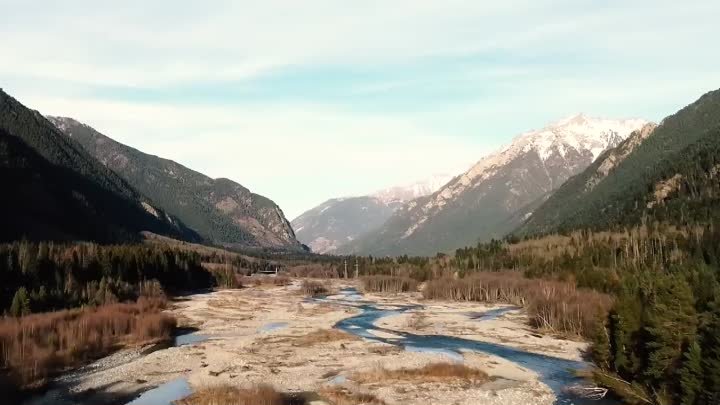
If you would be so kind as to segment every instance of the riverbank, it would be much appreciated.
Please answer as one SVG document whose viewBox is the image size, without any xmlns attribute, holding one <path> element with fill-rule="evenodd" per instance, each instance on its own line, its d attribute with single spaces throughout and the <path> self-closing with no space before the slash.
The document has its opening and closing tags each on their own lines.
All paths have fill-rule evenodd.
<svg viewBox="0 0 720 405">
<path fill-rule="evenodd" d="M 425 301 L 423 307 L 407 312 L 383 318 L 376 324 L 381 327 L 394 330 L 424 335 L 435 335 L 439 334 L 498 344 L 530 352 L 573 361 L 582 361 L 588 348 L 588 343 L 577 340 L 571 340 L 540 333 L 528 326 L 528 319 L 523 310 L 512 306 L 502 305 L 497 306 L 473 303 L 441 301 Z"/>
<path fill-rule="evenodd" d="M 471 316 L 498 308 L 479 304 L 423 302 L 416 293 L 393 296 L 360 295 L 347 291 L 320 301 L 309 300 L 300 293 L 299 282 L 289 286 L 275 287 L 263 286 L 193 295 L 175 303 L 170 312 L 185 324 L 197 328 L 195 342 L 142 355 L 121 352 L 83 370 L 74 378 L 65 380 L 64 404 L 72 404 L 76 395 L 83 395 L 83 403 L 115 403 L 170 382 L 176 394 L 205 387 L 222 385 L 242 387 L 268 383 L 282 392 L 313 392 L 338 388 L 360 393 L 372 393 L 388 404 L 535 404 L 542 405 L 554 403 L 555 395 L 537 372 L 497 355 L 470 350 L 449 351 L 402 348 L 406 334 L 438 334 L 480 342 L 487 342 L 540 353 L 560 359 L 577 359 L 581 348 L 579 343 L 534 336 L 523 322 L 521 311 L 508 312 L 500 318 L 484 320 Z M 489 381 L 459 384 L 452 381 L 399 381 L 363 382 L 356 381 L 359 374 L 385 369 L 417 369 L 438 362 L 462 362 L 465 366 L 488 373 Z M 333 330 L 334 326 L 362 317 L 371 308 L 376 312 L 381 309 L 397 311 L 386 313 L 366 332 L 377 339 L 362 339 L 351 329 L 345 334 Z M 152 404 L 162 405 L 173 399 L 171 393 Z M 334 284 L 333 289 L 339 291 L 351 284 Z"/>
</svg>

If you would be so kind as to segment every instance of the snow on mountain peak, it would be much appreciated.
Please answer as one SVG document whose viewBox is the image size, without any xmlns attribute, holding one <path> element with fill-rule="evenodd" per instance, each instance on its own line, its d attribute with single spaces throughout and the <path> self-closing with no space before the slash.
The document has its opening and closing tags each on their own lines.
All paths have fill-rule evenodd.
<svg viewBox="0 0 720 405">
<path fill-rule="evenodd" d="M 438 194 L 424 206 L 424 210 L 428 212 L 434 209 L 442 208 L 448 202 L 468 188 L 481 182 L 491 177 L 500 169 L 517 158 L 534 151 L 544 164 L 553 156 L 558 153 L 563 160 L 573 149 L 578 153 L 582 154 L 591 152 L 593 161 L 606 150 L 617 145 L 634 131 L 640 129 L 649 122 L 641 119 L 622 119 L 618 120 L 599 118 L 593 118 L 581 113 L 554 122 L 541 129 L 528 131 L 514 138 L 510 145 L 483 158 L 468 171 L 456 180 L 439 190 Z"/>
<path fill-rule="evenodd" d="M 641 128 L 649 122 L 641 119 L 620 119 L 620 120 L 590 117 L 581 113 L 554 122 L 539 130 L 533 130 L 523 133 L 514 139 L 510 145 L 494 153 L 479 161 L 466 175 L 472 179 L 481 176 L 494 167 L 500 167 L 523 153 L 527 153 L 534 150 L 544 162 L 556 151 L 564 158 L 570 147 L 579 152 L 590 151 L 595 159 L 607 149 L 615 146 L 620 142 L 628 137 L 632 132 Z"/>
<path fill-rule="evenodd" d="M 432 194 L 446 184 L 453 176 L 445 174 L 438 174 L 424 180 L 403 186 L 396 186 L 381 190 L 371 195 L 387 204 L 393 202 L 406 202 L 414 199 Z"/>
</svg>

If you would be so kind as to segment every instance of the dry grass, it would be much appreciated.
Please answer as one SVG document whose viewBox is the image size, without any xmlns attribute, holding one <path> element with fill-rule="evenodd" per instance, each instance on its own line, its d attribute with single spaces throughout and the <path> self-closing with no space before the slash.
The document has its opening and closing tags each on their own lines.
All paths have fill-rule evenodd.
<svg viewBox="0 0 720 405">
<path fill-rule="evenodd" d="M 417 383 L 424 382 L 442 382 L 450 380 L 455 381 L 460 381 L 468 383 L 483 383 L 490 381 L 490 377 L 484 372 L 480 370 L 471 368 L 461 364 L 445 363 L 432 363 L 421 368 L 413 369 L 404 369 L 391 370 L 383 368 L 361 373 L 357 373 L 352 376 L 352 380 L 361 383 L 375 383 L 391 381 L 401 381 Z"/>
<path fill-rule="evenodd" d="M 352 392 L 345 388 L 341 387 L 324 388 L 318 393 L 325 399 L 336 405 L 385 405 L 386 403 L 375 396 L 371 394 L 365 393 Z"/>
<path fill-rule="evenodd" d="M 408 277 L 377 275 L 379 276 L 366 276 L 361 279 L 362 287 L 365 292 L 392 293 L 412 292 L 417 290 L 418 282 Z"/>
<path fill-rule="evenodd" d="M 530 317 L 532 325 L 540 329 L 568 336 L 582 336 L 587 337 L 596 330 L 598 319 L 605 319 L 612 305 L 612 300 L 610 296 L 590 290 L 576 288 L 575 284 L 568 282 L 550 281 L 524 278 L 521 274 L 514 272 L 480 272 L 462 279 L 449 278 L 434 280 L 427 283 L 423 291 L 424 297 L 428 299 L 443 299 L 461 301 L 475 301 L 493 303 L 506 303 L 525 307 Z"/>
<path fill-rule="evenodd" d="M 121 304 L 111 304 L 95 308 L 71 310 L 32 315 L 19 318 L 8 318 L 0 319 L 0 368 L 18 387 L 29 386 L 42 382 L 46 378 L 69 367 L 74 367 L 107 354 L 121 346 L 169 339 L 176 324 L 175 318 L 160 312 L 165 305 L 165 300 L 140 298 L 137 303 Z"/>
<path fill-rule="evenodd" d="M 302 284 L 301 289 L 303 293 L 307 296 L 312 297 L 316 297 L 328 294 L 329 288 L 325 285 L 317 281 L 305 280 Z"/>
<path fill-rule="evenodd" d="M 234 387 L 225 386 L 209 387 L 198 391 L 186 398 L 175 402 L 176 405 L 290 405 L 294 402 L 287 396 L 266 385 L 260 385 L 252 388 L 242 389 Z"/>
<path fill-rule="evenodd" d="M 294 341 L 295 345 L 307 347 L 323 343 L 326 343 L 342 341 L 355 341 L 360 339 L 353 335 L 334 329 L 320 329 L 299 337 Z"/>
<path fill-rule="evenodd" d="M 286 286 L 291 284 L 292 280 L 290 277 L 282 276 L 254 275 L 256 276 L 246 276 L 240 278 L 240 282 L 243 286 L 268 287 L 273 287 Z"/>
</svg>

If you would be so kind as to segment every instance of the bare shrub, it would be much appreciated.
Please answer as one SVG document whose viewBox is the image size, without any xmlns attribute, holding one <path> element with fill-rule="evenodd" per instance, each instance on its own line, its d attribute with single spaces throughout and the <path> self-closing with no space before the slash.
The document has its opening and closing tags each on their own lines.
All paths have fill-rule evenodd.
<svg viewBox="0 0 720 405">
<path fill-rule="evenodd" d="M 290 277 L 277 275 L 279 276 L 272 277 L 272 281 L 273 285 L 278 286 L 286 286 L 292 284 L 292 280 Z"/>
<path fill-rule="evenodd" d="M 0 366 L 17 386 L 25 386 L 34 384 L 64 369 L 77 366 L 87 361 L 106 355 L 120 345 L 127 344 L 147 343 L 169 339 L 177 321 L 172 317 L 159 311 L 166 305 L 163 299 L 143 297 L 135 303 L 113 304 L 93 308 L 70 310 L 32 315 L 19 318 L 4 318 L 0 320 Z"/>
<path fill-rule="evenodd" d="M 372 394 L 366 393 L 354 392 L 342 387 L 323 388 L 319 393 L 325 399 L 336 405 L 385 405 L 386 403 Z"/>
<path fill-rule="evenodd" d="M 534 288 L 530 289 L 527 293 L 527 311 L 531 318 L 531 322 L 535 327 L 558 333 L 589 337 L 599 327 L 598 323 L 607 318 L 609 312 L 612 307 L 613 301 L 611 297 L 605 294 L 586 289 L 577 289 L 572 285 L 564 283 L 556 283 L 544 282 Z"/>
<path fill-rule="evenodd" d="M 287 273 L 293 277 L 304 278 L 331 279 L 336 279 L 340 277 L 338 270 L 333 266 L 328 264 L 314 263 L 312 264 L 305 264 L 292 266 L 287 269 Z"/>
<path fill-rule="evenodd" d="M 426 299 L 442 299 L 496 303 L 506 303 L 525 307 L 534 327 L 562 334 L 588 337 L 597 327 L 598 319 L 605 319 L 612 305 L 611 296 L 590 290 L 576 288 L 573 283 L 532 279 L 528 279 L 515 272 L 499 273 L 482 272 L 463 279 L 445 278 L 428 282 L 422 292 Z"/>
<path fill-rule="evenodd" d="M 301 289 L 304 294 L 310 297 L 316 297 L 326 295 L 329 291 L 327 287 L 323 284 L 317 281 L 305 280 L 302 284 Z"/>
<path fill-rule="evenodd" d="M 525 302 L 523 291 L 531 281 L 523 278 L 521 274 L 512 272 L 504 273 L 478 273 L 462 279 L 444 278 L 427 282 L 423 291 L 423 296 L 428 299 L 443 299 L 459 301 L 473 301 L 493 303 L 506 303 L 523 306 Z"/>
<path fill-rule="evenodd" d="M 208 387 L 200 390 L 185 398 L 175 402 L 178 405 L 224 405 L 228 404 L 237 405 L 291 405 L 290 398 L 271 387 L 266 385 L 260 385 L 255 387 L 244 389 L 227 386 Z"/>
<path fill-rule="evenodd" d="M 240 283 L 243 285 L 259 287 L 264 286 L 286 286 L 292 284 L 292 278 L 285 276 L 254 275 L 256 276 L 246 276 L 239 278 Z"/>
<path fill-rule="evenodd" d="M 389 381 L 428 382 L 440 382 L 449 380 L 456 381 L 461 381 L 471 383 L 483 383 L 489 381 L 490 377 L 484 371 L 468 367 L 462 364 L 446 363 L 433 363 L 420 368 L 410 369 L 405 368 L 394 370 L 382 368 L 366 372 L 353 374 L 352 379 L 360 383 L 375 383 Z"/>
<path fill-rule="evenodd" d="M 362 287 L 365 292 L 392 293 L 398 293 L 416 291 L 418 285 L 417 281 L 408 277 L 378 275 L 376 276 L 367 276 L 361 278 Z"/>
</svg>

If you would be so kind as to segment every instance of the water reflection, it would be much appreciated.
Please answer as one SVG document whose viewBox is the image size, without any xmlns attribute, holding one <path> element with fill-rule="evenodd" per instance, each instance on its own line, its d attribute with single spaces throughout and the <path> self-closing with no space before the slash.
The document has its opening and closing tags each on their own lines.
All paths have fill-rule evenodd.
<svg viewBox="0 0 720 405">
<path fill-rule="evenodd" d="M 136 399 L 126 405 L 172 405 L 172 402 L 186 397 L 192 394 L 192 390 L 186 378 L 177 378 L 146 392 Z"/>
<path fill-rule="evenodd" d="M 415 309 L 418 305 L 412 305 L 397 307 L 392 310 L 383 310 L 370 303 L 365 302 L 354 306 L 362 311 L 359 315 L 342 320 L 334 326 L 338 329 L 369 340 L 398 346 L 411 351 L 423 351 L 443 354 L 457 360 L 462 358 L 461 350 L 486 353 L 500 357 L 520 365 L 537 373 L 541 381 L 548 385 L 554 392 L 557 398 L 555 405 L 619 405 L 619 402 L 608 399 L 599 401 L 580 398 L 566 391 L 567 387 L 582 382 L 576 375 L 576 371 L 586 369 L 590 365 L 584 362 L 561 359 L 549 356 L 529 352 L 493 343 L 482 342 L 444 335 L 418 335 L 386 329 L 376 326 L 375 323 L 382 318 Z M 389 339 L 372 334 L 368 330 L 377 330 L 401 337 L 401 339 Z M 349 295 L 358 293 L 347 290 L 341 293 Z M 354 305 L 357 301 L 348 301 L 346 305 Z M 502 311 L 514 310 L 512 308 L 503 308 Z"/>
</svg>

